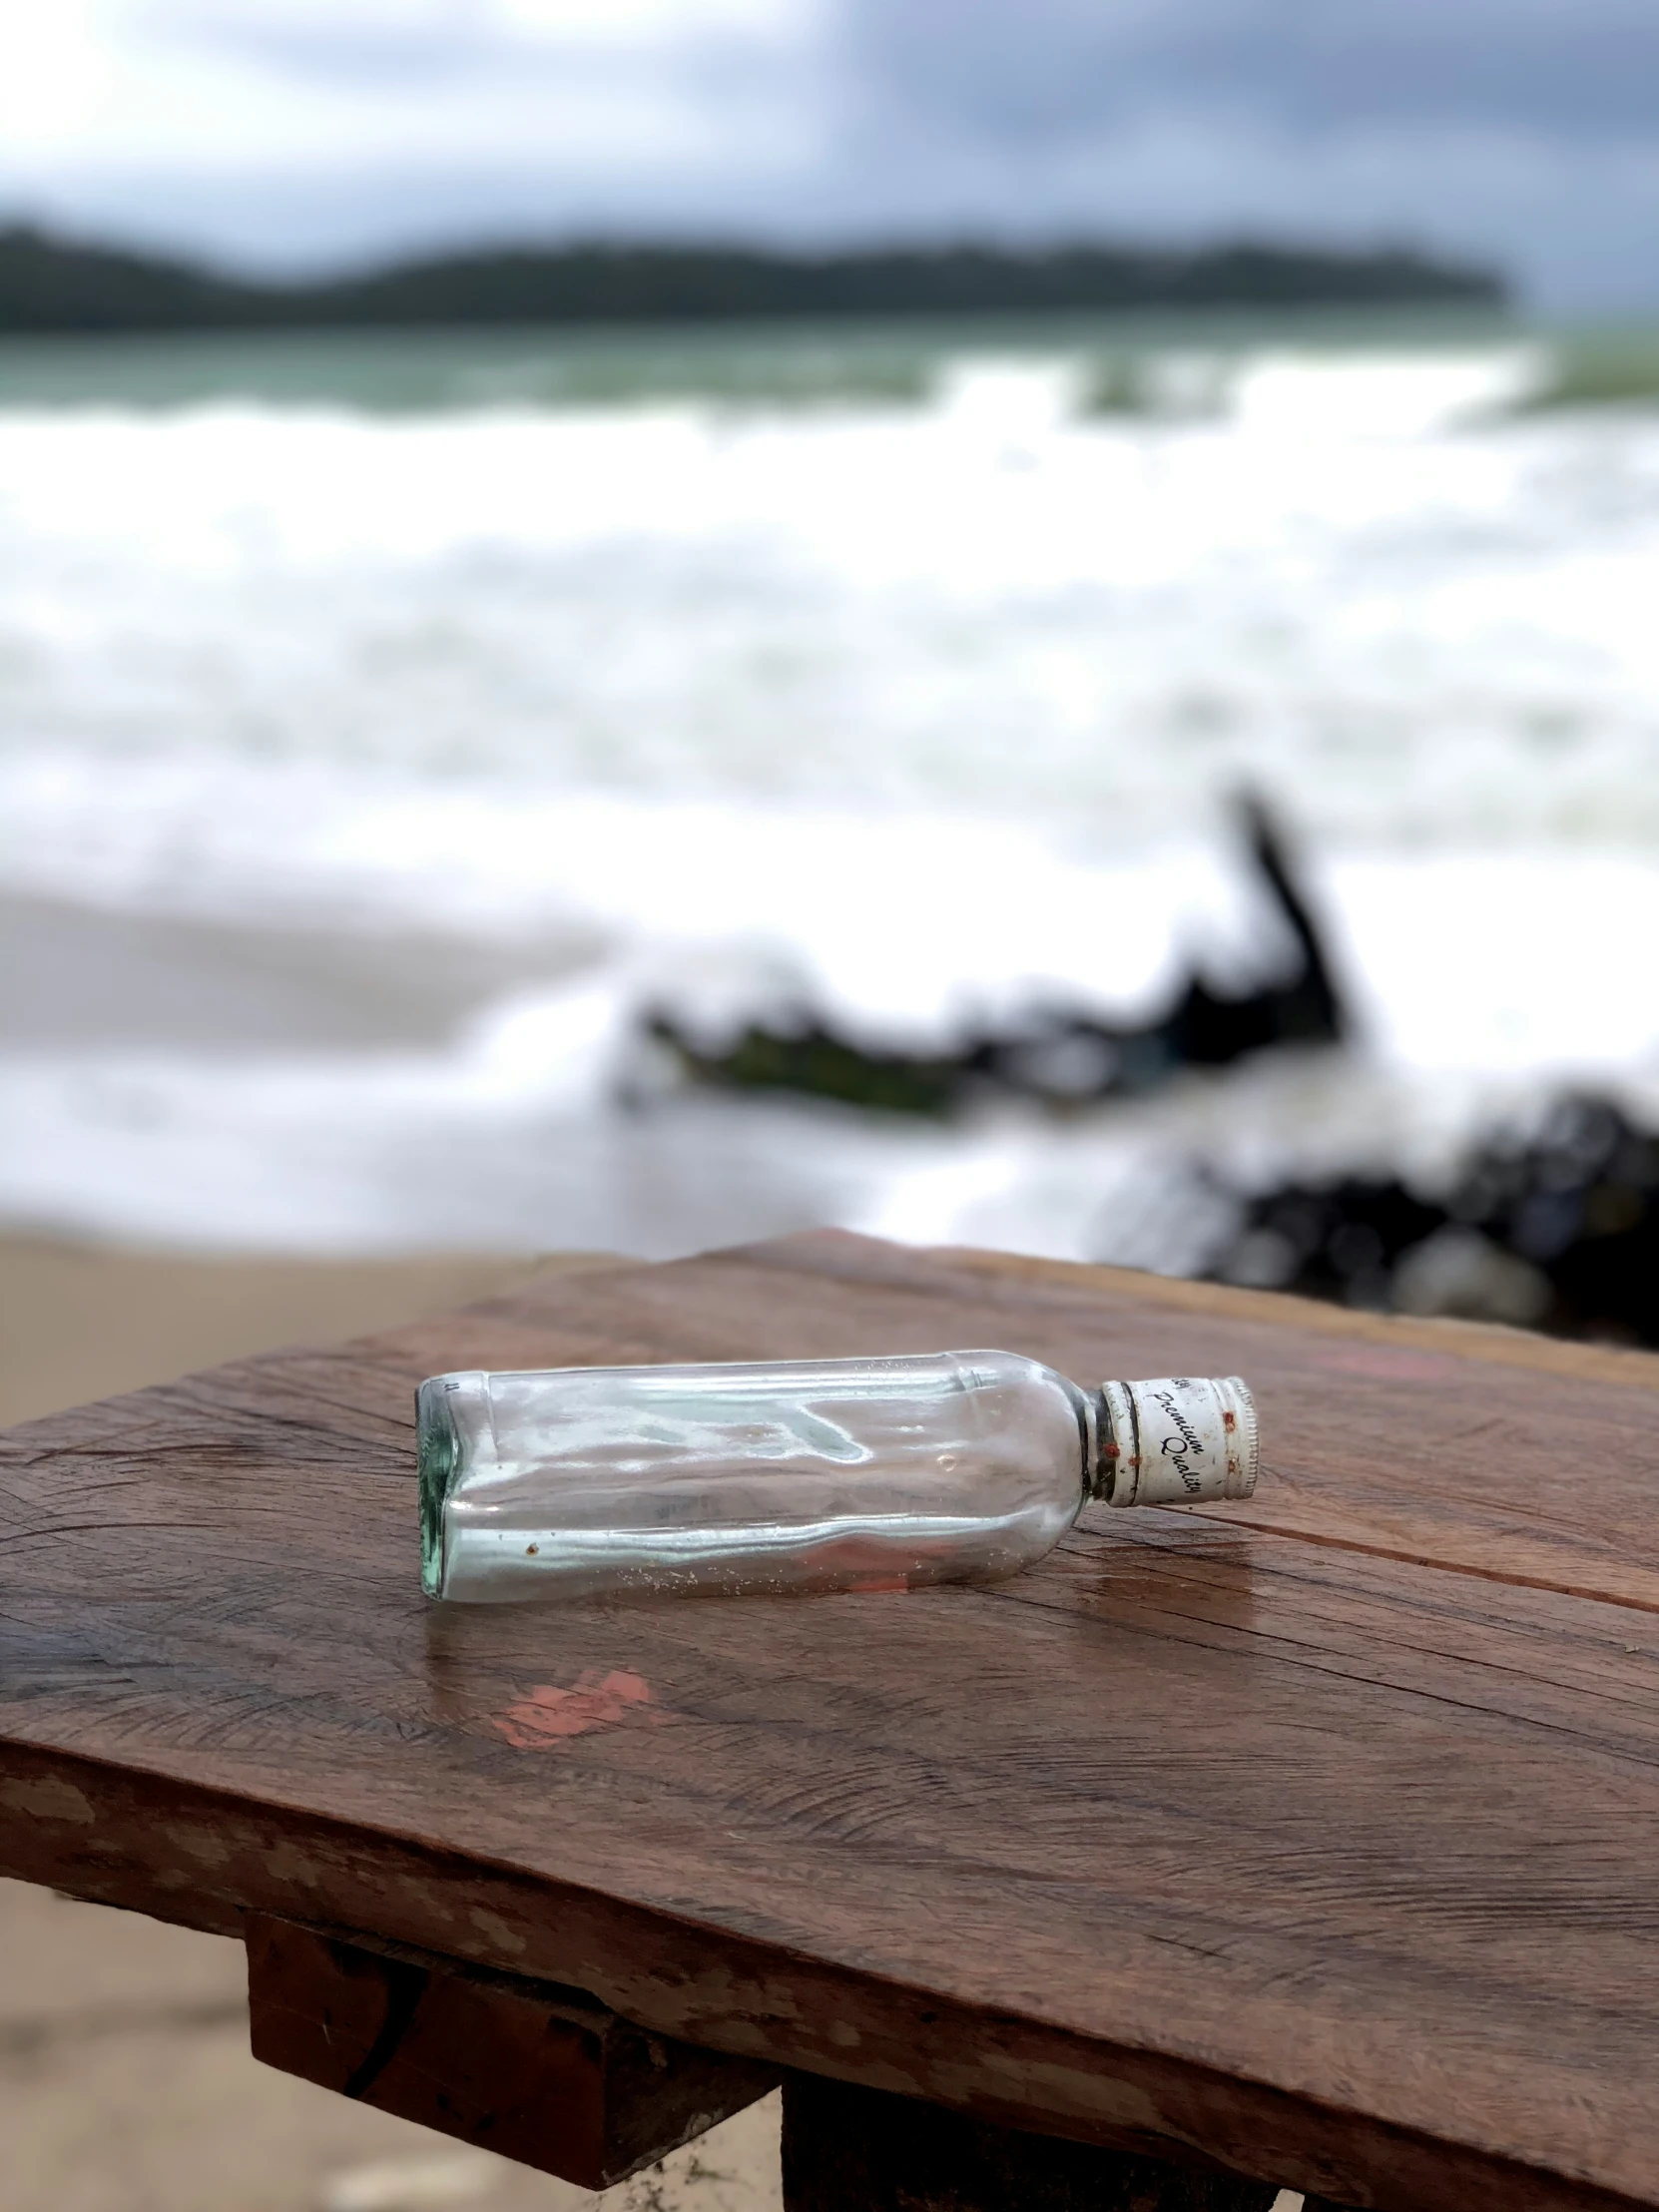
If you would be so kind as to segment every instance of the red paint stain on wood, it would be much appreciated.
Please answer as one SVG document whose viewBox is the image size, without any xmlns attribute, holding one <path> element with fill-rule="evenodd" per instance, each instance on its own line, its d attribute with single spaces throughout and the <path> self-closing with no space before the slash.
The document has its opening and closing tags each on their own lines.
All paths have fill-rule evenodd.
<svg viewBox="0 0 1659 2212">
<path fill-rule="evenodd" d="M 654 1701 L 650 1684 L 634 1671 L 587 1668 L 572 1687 L 535 1686 L 491 1722 L 496 1732 L 517 1749 L 556 1749 L 570 1739 L 591 1731 L 637 1721 L 656 1726 L 669 1717 Z"/>
</svg>

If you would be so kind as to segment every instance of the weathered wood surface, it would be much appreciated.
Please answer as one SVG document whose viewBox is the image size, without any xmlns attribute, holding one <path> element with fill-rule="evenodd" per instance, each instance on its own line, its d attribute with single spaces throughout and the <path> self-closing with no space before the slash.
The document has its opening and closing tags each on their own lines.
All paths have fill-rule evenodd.
<svg viewBox="0 0 1659 2212">
<path fill-rule="evenodd" d="M 1241 2172 L 1383 2212 L 1659 2202 L 1659 1361 L 1449 1326 L 1403 1325 L 1111 1273 L 909 1252 L 826 1234 L 691 1263 L 583 1277 L 336 1351 L 262 1359 L 14 1431 L 0 1451 L 0 1865 L 61 1888 L 232 1933 L 245 1907 L 351 1929 L 582 1988 L 654 2031 L 972 2111 L 979 2118 L 1160 2155 L 1186 2146 Z M 439 1368 L 870 1352 L 954 1346 L 1024 1349 L 1079 1377 L 1238 1370 L 1259 1387 L 1269 1470 L 1253 1503 L 1184 1513 L 1091 1514 L 1045 1565 L 1001 1587 L 834 1599 L 427 1609 L 417 1595 L 409 1384 Z"/>
<path fill-rule="evenodd" d="M 794 2074 L 785 2082 L 782 2163 L 784 2212 L 1269 2212 L 1277 2193 L 1272 2184 L 1039 2135 L 963 2116 L 944 2107 L 810 2075 Z"/>
<path fill-rule="evenodd" d="M 776 2071 L 649 2034 L 580 1992 L 425 1952 L 250 1913 L 246 1922 L 252 2049 L 256 2057 L 274 2067 L 593 2190 L 603 2189 L 667 2155 L 776 2086 Z"/>
</svg>

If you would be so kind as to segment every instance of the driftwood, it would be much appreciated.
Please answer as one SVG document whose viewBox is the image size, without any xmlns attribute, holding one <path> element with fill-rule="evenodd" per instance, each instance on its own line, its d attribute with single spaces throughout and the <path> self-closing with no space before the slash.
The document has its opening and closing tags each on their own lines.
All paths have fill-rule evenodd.
<svg viewBox="0 0 1659 2212">
<path fill-rule="evenodd" d="M 642 1017 L 645 1034 L 695 1080 L 727 1088 L 793 1092 L 896 1112 L 945 1116 L 985 1093 L 1011 1094 L 1065 1107 L 1149 1090 L 1186 1067 L 1221 1067 L 1275 1046 L 1337 1044 L 1351 1028 L 1317 921 L 1299 886 L 1281 830 L 1259 799 L 1240 802 L 1240 827 L 1255 872 L 1297 949 L 1293 971 L 1237 993 L 1219 989 L 1195 966 L 1163 1014 L 1141 1026 L 1115 1025 L 1075 1006 L 1038 1008 L 1013 1028 L 968 1035 L 953 1053 L 926 1053 L 871 1047 L 803 1002 L 779 1016 L 751 1021 L 734 1037 L 713 1046 L 670 1007 L 655 1005 Z"/>
</svg>

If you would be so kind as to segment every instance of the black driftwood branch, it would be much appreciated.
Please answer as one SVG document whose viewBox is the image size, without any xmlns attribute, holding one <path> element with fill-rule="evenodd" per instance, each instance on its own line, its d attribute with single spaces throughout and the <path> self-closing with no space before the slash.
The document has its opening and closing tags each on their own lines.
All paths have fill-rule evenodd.
<svg viewBox="0 0 1659 2212">
<path fill-rule="evenodd" d="M 1015 1095 L 1063 1108 L 1150 1090 L 1187 1067 L 1218 1068 L 1273 1047 L 1336 1045 L 1352 1030 L 1318 923 L 1300 887 L 1282 830 L 1263 801 L 1249 794 L 1238 802 L 1239 827 L 1256 874 L 1296 949 L 1292 970 L 1237 993 L 1215 987 L 1196 965 L 1165 1011 L 1146 1025 L 1115 1025 L 1082 1008 L 1039 1007 L 1016 1026 L 968 1034 L 953 1053 L 922 1053 L 874 1047 L 847 1034 L 807 1003 L 749 1023 L 736 1035 L 711 1045 L 669 1006 L 648 1008 L 642 1027 L 695 1080 L 725 1088 L 792 1092 L 889 1111 L 944 1117 L 988 1092 Z"/>
</svg>

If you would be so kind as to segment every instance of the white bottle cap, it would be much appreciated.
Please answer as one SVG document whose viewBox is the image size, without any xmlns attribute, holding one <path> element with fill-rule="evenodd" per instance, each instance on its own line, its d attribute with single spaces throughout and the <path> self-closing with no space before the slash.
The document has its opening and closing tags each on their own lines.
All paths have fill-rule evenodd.
<svg viewBox="0 0 1659 2212">
<path fill-rule="evenodd" d="M 1116 1506 L 1192 1503 L 1249 1497 L 1255 1488 L 1259 1457 L 1257 1414 L 1251 1394 L 1241 1378 L 1179 1378 L 1107 1382 L 1102 1387 L 1109 1433 L 1102 1435 L 1098 1494 Z"/>
</svg>

